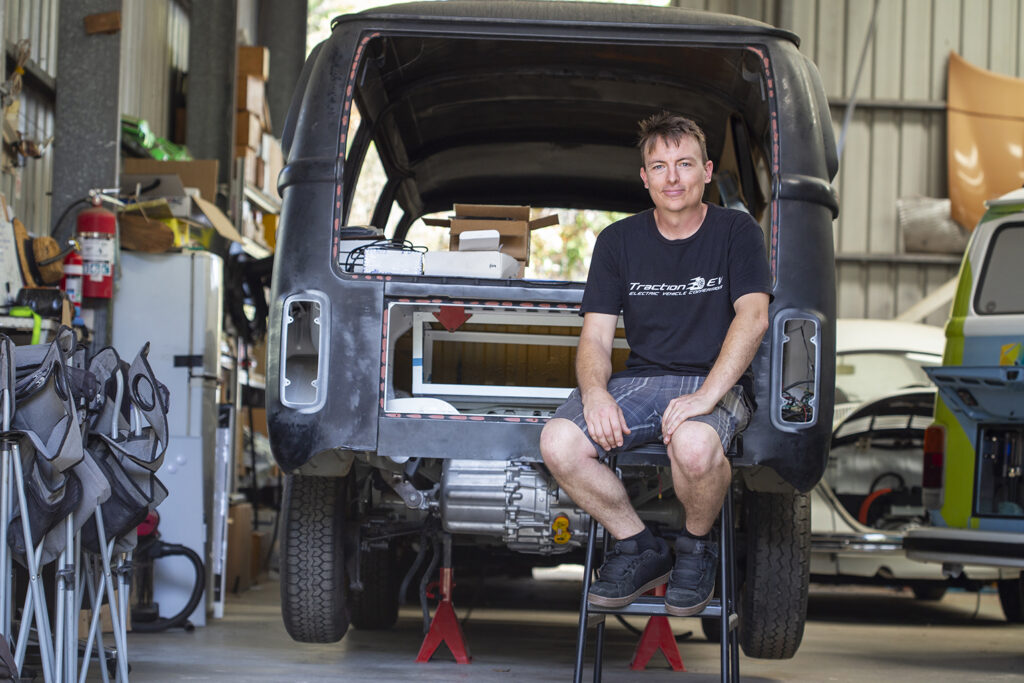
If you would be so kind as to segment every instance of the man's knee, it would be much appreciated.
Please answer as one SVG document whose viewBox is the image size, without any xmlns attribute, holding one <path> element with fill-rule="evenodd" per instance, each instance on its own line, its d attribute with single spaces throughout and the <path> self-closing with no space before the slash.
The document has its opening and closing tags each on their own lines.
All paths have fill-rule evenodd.
<svg viewBox="0 0 1024 683">
<path fill-rule="evenodd" d="M 540 449 L 544 463 L 555 473 L 571 470 L 582 457 L 596 457 L 596 451 L 592 444 L 580 428 L 571 420 L 556 418 L 549 421 L 543 429 L 540 440 Z"/>
<path fill-rule="evenodd" d="M 667 450 L 673 467 L 679 470 L 688 480 L 699 480 L 708 476 L 726 461 L 720 438 L 714 428 L 704 422 L 688 421 L 679 427 L 674 434 Z"/>
</svg>

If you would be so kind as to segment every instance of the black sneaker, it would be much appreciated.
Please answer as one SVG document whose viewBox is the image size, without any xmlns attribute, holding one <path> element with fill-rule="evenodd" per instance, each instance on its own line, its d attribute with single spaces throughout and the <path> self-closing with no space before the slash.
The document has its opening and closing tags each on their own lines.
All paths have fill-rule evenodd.
<svg viewBox="0 0 1024 683">
<path fill-rule="evenodd" d="M 703 541 L 680 535 L 675 542 L 676 557 L 675 566 L 670 578 L 665 598 L 667 613 L 674 616 L 690 616 L 700 613 L 711 600 L 715 587 L 718 552 L 717 542 Z"/>
<path fill-rule="evenodd" d="M 620 541 L 616 543 L 599 570 L 598 578 L 592 583 L 588 595 L 588 602 L 599 607 L 618 608 L 628 605 L 645 592 L 653 589 L 667 581 L 672 569 L 671 554 L 667 543 L 662 538 L 657 538 L 658 550 L 648 549 L 639 554 L 636 541 Z"/>
</svg>

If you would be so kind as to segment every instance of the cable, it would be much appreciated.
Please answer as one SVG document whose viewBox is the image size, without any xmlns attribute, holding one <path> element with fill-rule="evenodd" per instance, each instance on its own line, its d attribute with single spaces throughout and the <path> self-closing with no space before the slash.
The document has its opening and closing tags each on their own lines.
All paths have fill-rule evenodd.
<svg viewBox="0 0 1024 683">
<path fill-rule="evenodd" d="M 343 267 L 344 272 L 354 272 L 356 267 L 362 267 L 365 262 L 365 252 L 369 249 L 380 250 L 413 251 L 420 253 L 425 253 L 429 250 L 426 246 L 418 245 L 414 245 L 410 240 L 404 240 L 401 242 L 395 242 L 386 238 L 381 238 L 369 243 L 356 247 L 347 253 Z"/>
</svg>

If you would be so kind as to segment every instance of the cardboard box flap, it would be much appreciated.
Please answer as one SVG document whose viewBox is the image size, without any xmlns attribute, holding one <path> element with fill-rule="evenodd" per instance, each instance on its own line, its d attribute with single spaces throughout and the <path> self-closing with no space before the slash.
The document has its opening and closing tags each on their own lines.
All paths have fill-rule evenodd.
<svg viewBox="0 0 1024 683">
<path fill-rule="evenodd" d="M 559 216 L 556 214 L 551 214 L 540 218 L 529 221 L 529 227 L 530 231 L 540 228 L 558 224 L 559 222 Z"/>
<path fill-rule="evenodd" d="M 222 211 L 214 204 L 201 197 L 194 197 L 194 201 L 202 213 L 209 221 L 213 228 L 223 237 L 232 241 L 241 243 L 244 239 L 232 223 Z"/>
<path fill-rule="evenodd" d="M 557 214 L 552 214 L 535 219 L 529 220 L 530 206 L 471 205 L 455 204 L 455 216 L 448 218 L 431 218 L 425 217 L 421 219 L 425 225 L 439 227 L 452 227 L 456 221 L 526 221 L 530 231 L 540 228 L 558 224 L 559 218 Z M 500 225 L 494 227 L 500 230 Z M 456 225 L 457 231 L 460 226 Z M 497 215 L 501 213 L 507 215 Z"/>
<path fill-rule="evenodd" d="M 457 204 L 454 204 L 455 219 L 471 219 L 475 220 L 494 219 L 501 219 L 525 221 L 529 221 L 530 215 L 530 206 Z"/>
</svg>

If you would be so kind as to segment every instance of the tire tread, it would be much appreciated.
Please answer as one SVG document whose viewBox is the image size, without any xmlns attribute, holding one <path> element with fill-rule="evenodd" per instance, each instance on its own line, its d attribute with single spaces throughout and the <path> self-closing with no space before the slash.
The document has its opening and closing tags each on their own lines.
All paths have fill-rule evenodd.
<svg viewBox="0 0 1024 683">
<path fill-rule="evenodd" d="M 746 656 L 768 659 L 786 659 L 794 656 L 802 640 L 807 611 L 810 559 L 810 510 L 808 496 L 797 492 L 785 493 L 768 493 L 749 491 L 745 495 L 747 547 L 746 576 L 740 604 L 740 643 Z"/>
<path fill-rule="evenodd" d="M 283 503 L 283 523 L 280 584 L 283 621 L 289 634 L 295 641 L 311 643 L 331 643 L 339 641 L 346 633 L 349 624 L 342 530 L 343 517 L 341 480 L 337 478 L 289 475 L 286 481 Z"/>
</svg>

